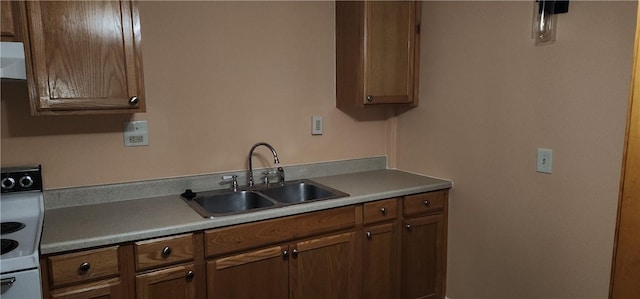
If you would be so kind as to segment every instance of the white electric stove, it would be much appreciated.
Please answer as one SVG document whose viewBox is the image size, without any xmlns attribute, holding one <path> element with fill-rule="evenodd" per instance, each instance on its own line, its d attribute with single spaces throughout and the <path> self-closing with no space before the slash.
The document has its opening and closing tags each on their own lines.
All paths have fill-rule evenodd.
<svg viewBox="0 0 640 299">
<path fill-rule="evenodd" d="M 0 272 L 1 289 L 0 298 L 5 299 L 19 298 L 24 299 L 35 299 L 42 298 L 38 249 L 41 237 L 44 214 L 44 208 L 41 173 L 41 166 L 34 167 L 24 167 L 2 168 L 0 178 L 1 182 L 0 205 L 1 238 Z"/>
</svg>

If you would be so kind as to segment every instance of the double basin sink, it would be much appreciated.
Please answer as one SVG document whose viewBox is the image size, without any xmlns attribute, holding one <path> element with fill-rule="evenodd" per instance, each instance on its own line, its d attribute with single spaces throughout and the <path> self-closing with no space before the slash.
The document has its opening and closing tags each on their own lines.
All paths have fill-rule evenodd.
<svg viewBox="0 0 640 299">
<path fill-rule="evenodd" d="M 218 190 L 193 193 L 186 191 L 182 196 L 189 205 L 201 215 L 206 218 L 211 218 L 237 214 L 309 202 L 332 199 L 349 196 L 349 194 L 333 189 L 310 180 L 304 179 L 266 186 L 257 187 L 245 190 L 232 191 L 228 190 Z"/>
</svg>

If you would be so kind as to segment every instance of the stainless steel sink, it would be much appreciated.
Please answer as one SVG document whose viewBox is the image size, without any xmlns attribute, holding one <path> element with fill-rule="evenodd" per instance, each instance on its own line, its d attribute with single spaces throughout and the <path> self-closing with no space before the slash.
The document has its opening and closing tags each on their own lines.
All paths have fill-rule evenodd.
<svg viewBox="0 0 640 299">
<path fill-rule="evenodd" d="M 223 193 L 213 191 L 199 193 L 197 197 L 187 201 L 190 205 L 204 217 L 212 217 L 251 211 L 275 206 L 275 202 L 253 191 L 245 191 L 231 192 L 227 191 Z"/>
<path fill-rule="evenodd" d="M 237 191 L 223 190 L 219 190 L 193 193 L 189 190 L 182 195 L 186 202 L 201 215 L 206 218 L 211 218 L 285 206 L 293 204 L 301 204 L 307 202 L 332 199 L 349 196 L 349 194 L 328 187 L 309 180 L 299 180 L 295 181 L 287 182 L 283 185 L 277 184 L 266 186 L 255 186 L 254 188 Z"/>
<path fill-rule="evenodd" d="M 272 187 L 260 190 L 258 191 L 270 198 L 282 203 L 300 203 L 309 201 L 330 199 L 348 196 L 348 194 L 319 184 L 308 180 L 298 180 L 300 181 L 288 182 L 283 186 Z"/>
</svg>

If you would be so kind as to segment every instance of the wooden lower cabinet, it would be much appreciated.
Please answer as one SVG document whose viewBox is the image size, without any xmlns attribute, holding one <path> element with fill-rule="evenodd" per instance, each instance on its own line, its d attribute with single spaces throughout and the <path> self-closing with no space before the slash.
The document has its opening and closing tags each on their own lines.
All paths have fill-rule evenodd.
<svg viewBox="0 0 640 299">
<path fill-rule="evenodd" d="M 398 224 L 394 222 L 369 227 L 365 227 L 365 231 L 363 243 L 363 272 L 363 286 L 362 293 L 364 298 L 372 299 L 377 298 L 399 298 L 398 282 L 399 277 L 398 234 Z"/>
<path fill-rule="evenodd" d="M 75 286 L 64 289 L 61 289 L 51 292 L 50 298 L 63 299 L 112 299 L 123 298 L 121 279 L 115 278 L 109 280 Z"/>
<path fill-rule="evenodd" d="M 288 246 L 274 246 L 231 255 L 207 261 L 207 280 L 208 298 L 287 298 L 289 285 L 288 280 Z"/>
<path fill-rule="evenodd" d="M 401 275 L 402 279 L 401 285 L 402 293 L 402 298 L 444 298 L 444 269 L 446 254 L 446 249 L 444 245 L 445 222 L 442 214 L 435 215 L 405 219 L 403 224 L 402 241 L 401 249 L 402 261 Z"/>
<path fill-rule="evenodd" d="M 207 276 L 208 298 L 357 298 L 359 281 L 357 277 L 356 258 L 356 232 L 346 232 L 333 235 L 305 240 L 288 245 L 274 246 L 217 258 L 207 262 Z"/>
<path fill-rule="evenodd" d="M 226 227 L 82 251 L 50 255 L 41 257 L 44 297 L 69 299 L 122 298 L 150 299 L 154 298 L 191 299 L 218 298 L 425 298 L 442 299 L 445 294 L 447 209 L 449 191 L 441 190 L 402 197 Z"/>
<path fill-rule="evenodd" d="M 292 249 L 290 267 L 290 298 L 356 298 L 359 291 L 359 284 L 356 256 L 356 232 L 347 232 L 339 234 L 297 242 Z"/>
<path fill-rule="evenodd" d="M 179 299 L 192 299 L 196 298 L 195 268 L 193 264 L 188 264 L 150 272 L 136 276 L 136 299 L 166 298 Z"/>
</svg>

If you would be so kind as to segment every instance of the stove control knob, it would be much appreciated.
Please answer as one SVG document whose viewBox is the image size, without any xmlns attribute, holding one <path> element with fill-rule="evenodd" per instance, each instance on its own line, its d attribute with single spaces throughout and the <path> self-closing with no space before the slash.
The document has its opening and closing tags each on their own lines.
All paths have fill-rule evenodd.
<svg viewBox="0 0 640 299">
<path fill-rule="evenodd" d="M 20 187 L 24 188 L 28 188 L 32 186 L 34 183 L 34 181 L 31 176 L 27 175 L 24 175 L 24 176 L 20 178 L 19 183 Z"/>
<path fill-rule="evenodd" d="M 12 189 L 15 185 L 15 179 L 14 179 L 11 177 L 6 177 L 2 179 L 1 182 L 2 189 Z"/>
</svg>

